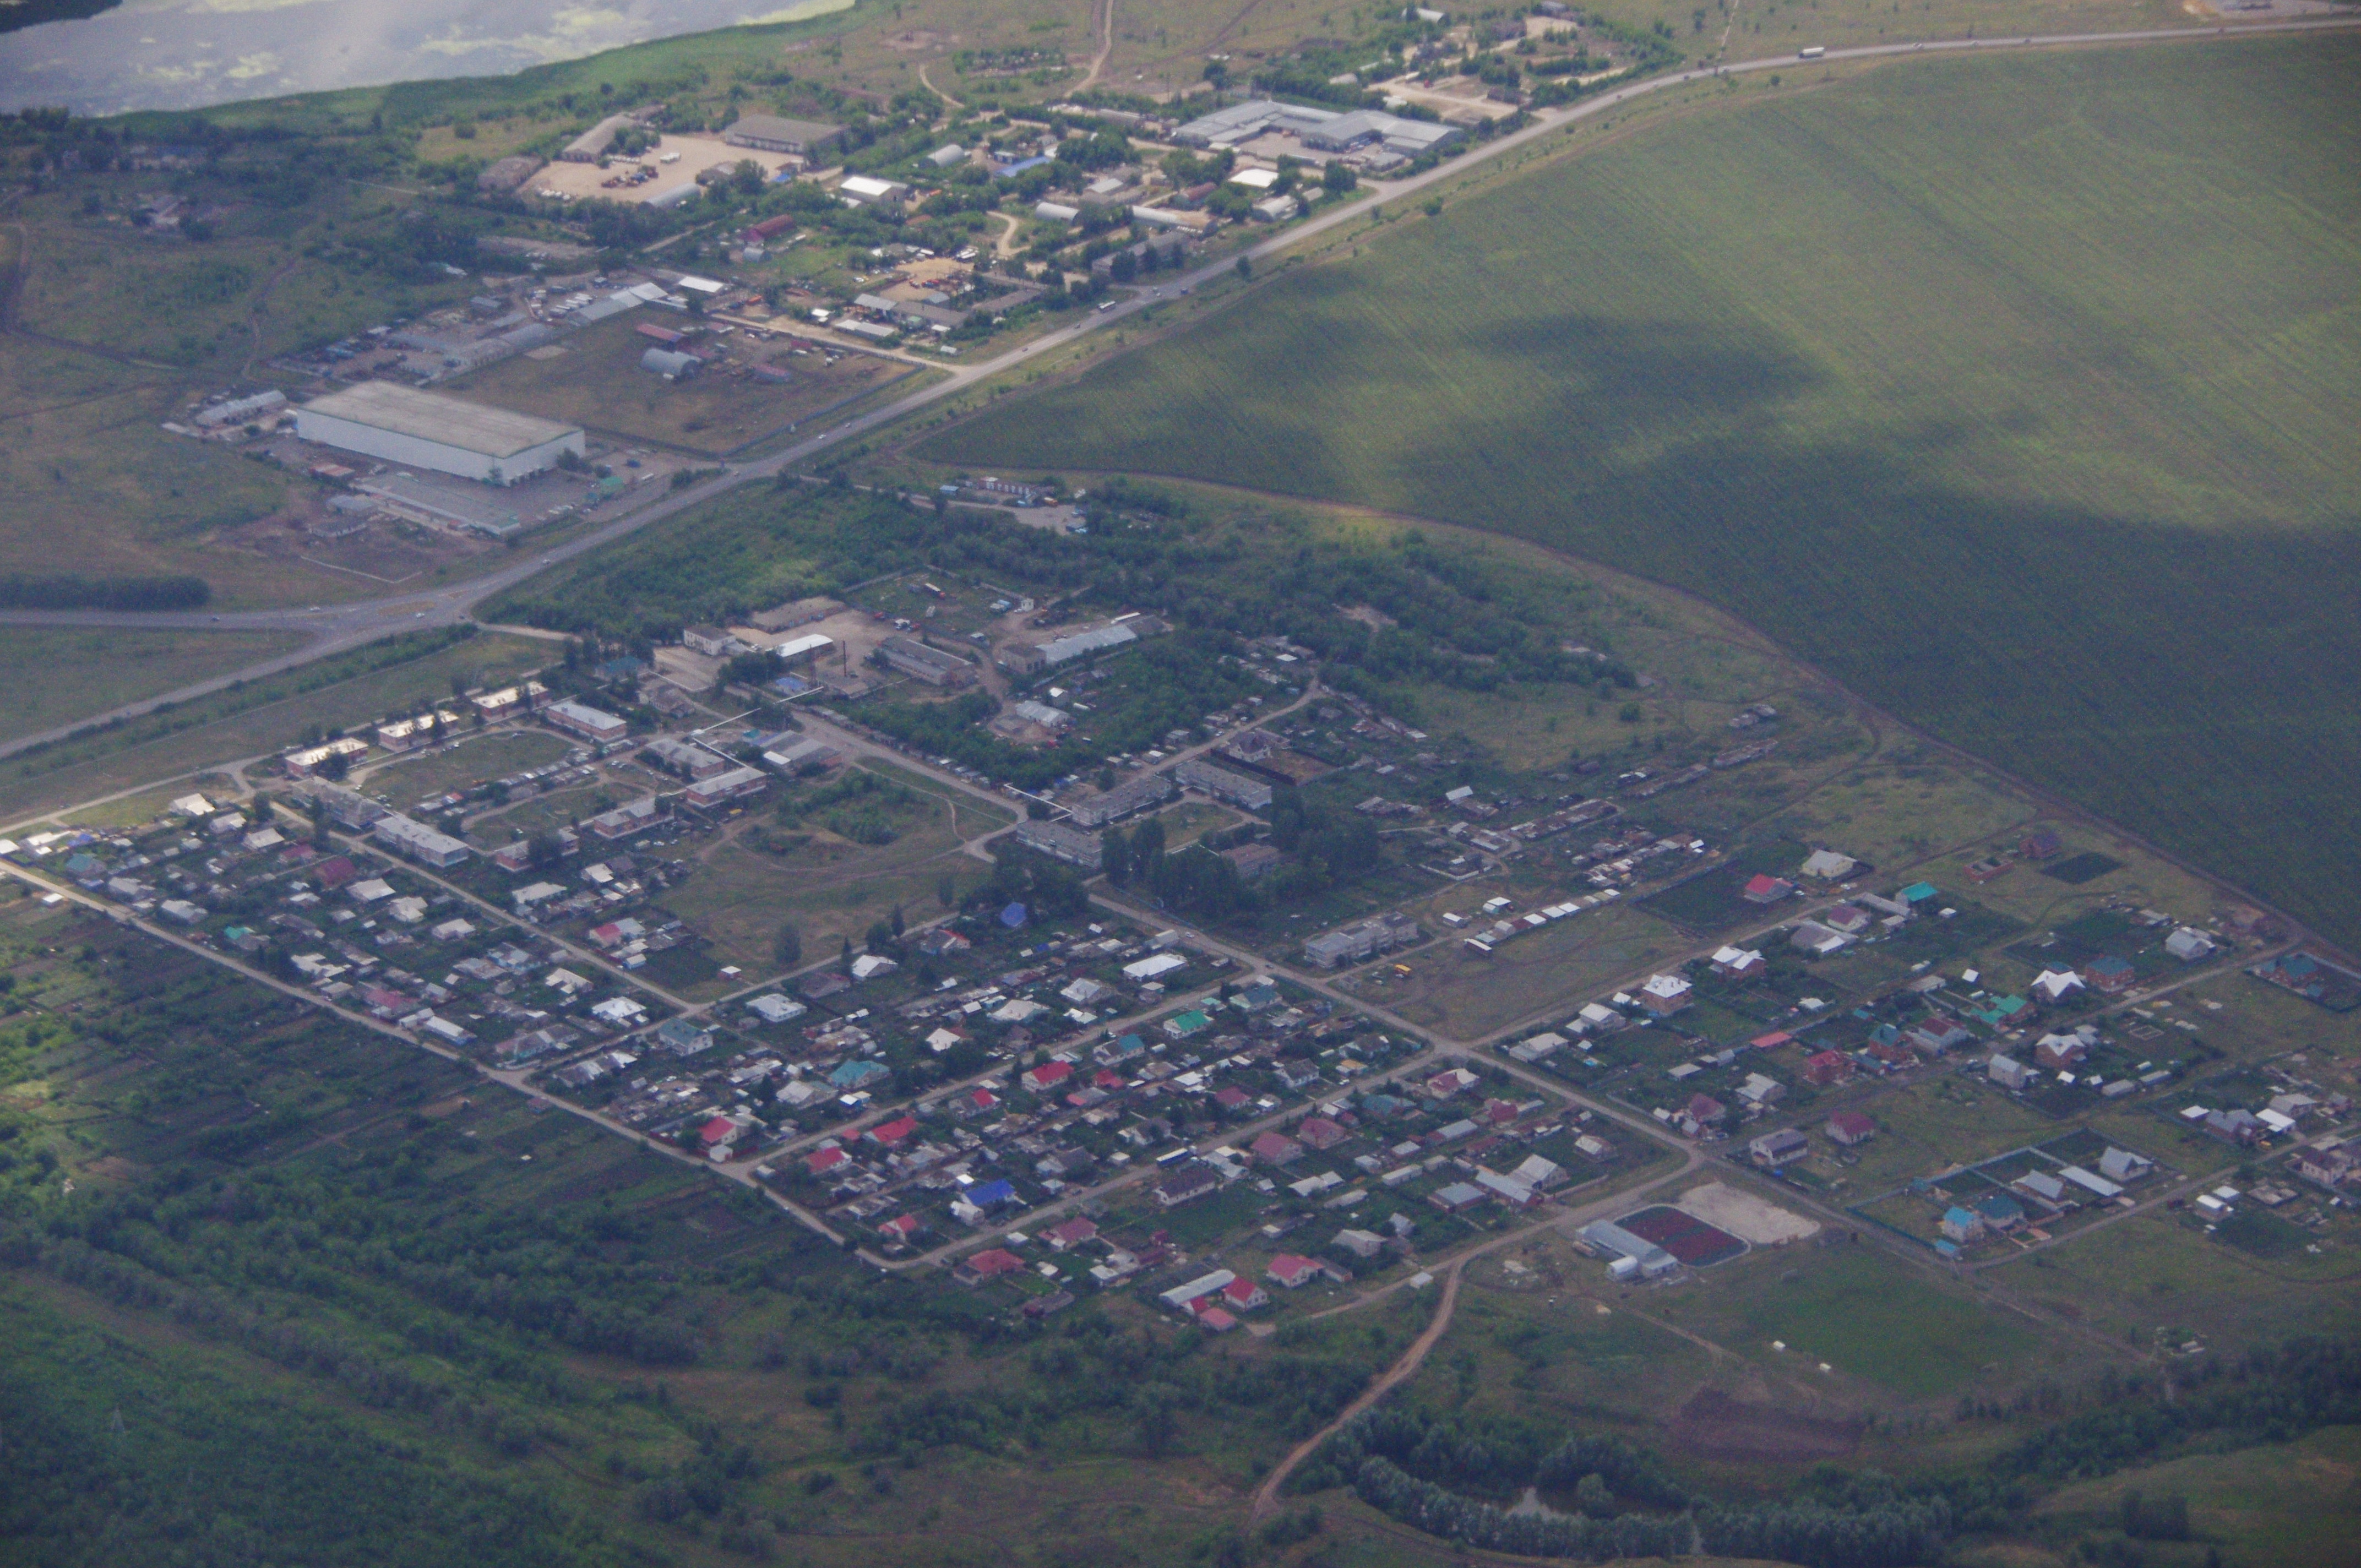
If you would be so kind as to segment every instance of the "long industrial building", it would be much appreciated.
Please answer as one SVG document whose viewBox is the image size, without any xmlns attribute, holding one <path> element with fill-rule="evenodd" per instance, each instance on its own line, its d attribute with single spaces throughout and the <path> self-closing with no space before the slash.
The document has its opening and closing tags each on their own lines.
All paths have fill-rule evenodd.
<svg viewBox="0 0 2361 1568">
<path fill-rule="evenodd" d="M 511 483 L 557 466 L 561 454 L 583 455 L 586 437 L 581 428 L 382 381 L 368 381 L 317 398 L 295 411 L 300 438 L 396 464 L 489 482 Z"/>
</svg>

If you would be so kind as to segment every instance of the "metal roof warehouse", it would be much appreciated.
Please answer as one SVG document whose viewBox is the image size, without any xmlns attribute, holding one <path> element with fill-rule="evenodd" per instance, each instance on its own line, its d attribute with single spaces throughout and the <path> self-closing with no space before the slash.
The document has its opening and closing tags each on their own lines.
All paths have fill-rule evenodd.
<svg viewBox="0 0 2361 1568">
<path fill-rule="evenodd" d="M 482 480 L 511 481 L 555 466 L 561 452 L 584 453 L 582 428 L 383 381 L 371 381 L 334 391 L 297 409 L 297 433 L 302 439 L 386 460 Z"/>
</svg>

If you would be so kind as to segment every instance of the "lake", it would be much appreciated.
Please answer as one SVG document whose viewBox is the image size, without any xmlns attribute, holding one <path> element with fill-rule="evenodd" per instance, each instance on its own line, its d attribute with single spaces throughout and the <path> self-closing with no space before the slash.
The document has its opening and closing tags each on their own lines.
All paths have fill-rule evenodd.
<svg viewBox="0 0 2361 1568">
<path fill-rule="evenodd" d="M 612 3 L 568 4 L 559 0 L 131 0 L 85 19 L 48 21 L 0 35 L 0 109 L 61 105 L 91 116 L 143 109 L 186 109 L 238 100 L 430 78 L 501 74 L 651 39 L 749 23 L 795 20 L 849 7 L 853 0 L 616 0 Z"/>
</svg>

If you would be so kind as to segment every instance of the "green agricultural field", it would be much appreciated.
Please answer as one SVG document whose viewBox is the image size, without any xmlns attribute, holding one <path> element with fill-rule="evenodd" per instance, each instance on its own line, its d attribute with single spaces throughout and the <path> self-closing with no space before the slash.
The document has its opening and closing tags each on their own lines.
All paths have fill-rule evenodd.
<svg viewBox="0 0 2361 1568">
<path fill-rule="evenodd" d="M 2361 847 L 2361 827 L 2321 781 L 2349 775 L 2361 756 L 2349 672 L 2360 667 L 2361 513 L 2361 328 L 2349 284 L 2361 251 L 2348 101 L 2361 83 L 2361 46 L 2329 38 L 1896 65 L 1802 96 L 1750 84 L 1728 104 L 1540 171 L 1389 235 L 1346 262 L 1299 271 L 1202 326 L 936 436 L 920 450 L 947 462 L 1178 473 L 1437 516 L 1521 534 L 1702 591 L 1876 702 L 2235 879 L 2348 939 L 2361 935 L 2361 893 L 2341 869 Z"/>
<path fill-rule="evenodd" d="M 40 680 L 12 683 L 5 709 L 0 711 L 0 741 L 36 733 L 288 652 L 302 641 L 297 634 L 28 629 L 0 628 L 0 669 L 41 673 Z"/>
</svg>

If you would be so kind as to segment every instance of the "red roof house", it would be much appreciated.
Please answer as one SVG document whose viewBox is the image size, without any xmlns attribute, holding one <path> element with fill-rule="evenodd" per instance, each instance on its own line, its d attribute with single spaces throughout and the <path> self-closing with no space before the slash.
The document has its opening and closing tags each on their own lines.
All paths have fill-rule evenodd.
<svg viewBox="0 0 2361 1568">
<path fill-rule="evenodd" d="M 961 1284 L 972 1287 L 1022 1270 L 1025 1266 L 1022 1260 L 1005 1249 L 994 1247 L 973 1255 L 961 1262 L 952 1271 L 954 1279 Z"/>
<path fill-rule="evenodd" d="M 1046 1238 L 1054 1250 L 1061 1252 L 1095 1239 L 1098 1234 L 1098 1228 L 1093 1221 L 1084 1216 L 1075 1216 L 1058 1224 L 1045 1233 Z"/>
<path fill-rule="evenodd" d="M 1027 1090 L 1037 1093 L 1045 1092 L 1066 1081 L 1072 1074 L 1072 1066 L 1070 1062 L 1053 1060 L 1031 1069 L 1022 1075 L 1021 1081 Z"/>
<path fill-rule="evenodd" d="M 871 1128 L 865 1135 L 879 1145 L 889 1147 L 897 1146 L 917 1131 L 919 1124 L 915 1117 L 906 1113 L 899 1117 Z"/>
<path fill-rule="evenodd" d="M 1268 1304 L 1269 1298 L 1266 1290 L 1250 1279 L 1238 1277 L 1217 1291 L 1221 1305 L 1235 1311 L 1254 1310 Z"/>
<path fill-rule="evenodd" d="M 1274 1256 L 1266 1271 L 1265 1277 L 1287 1289 L 1298 1288 L 1316 1278 L 1325 1272 L 1323 1266 L 1316 1260 L 1298 1255 L 1281 1253 Z"/>
<path fill-rule="evenodd" d="M 849 1157 L 841 1147 L 828 1147 L 818 1150 L 807 1157 L 807 1168 L 813 1176 L 824 1175 L 848 1163 Z"/>
<path fill-rule="evenodd" d="M 1826 1125 L 1827 1135 L 1835 1142 L 1849 1146 L 1865 1142 L 1875 1135 L 1876 1126 L 1870 1117 L 1859 1112 L 1841 1112 L 1830 1117 Z"/>
<path fill-rule="evenodd" d="M 1317 1116 L 1307 1118 L 1297 1127 L 1295 1135 L 1301 1143 L 1315 1150 L 1326 1150 L 1349 1138 L 1348 1131 L 1333 1120 Z"/>
<path fill-rule="evenodd" d="M 1832 1049 L 1819 1052 L 1807 1058 L 1804 1065 L 1804 1076 L 1807 1082 L 1823 1086 L 1843 1082 L 1855 1074 L 1855 1064 L 1844 1054 Z"/>
<path fill-rule="evenodd" d="M 1301 1145 L 1292 1138 L 1275 1131 L 1268 1131 L 1257 1137 L 1250 1146 L 1251 1152 L 1258 1164 L 1283 1168 L 1301 1158 L 1304 1151 Z"/>
</svg>

